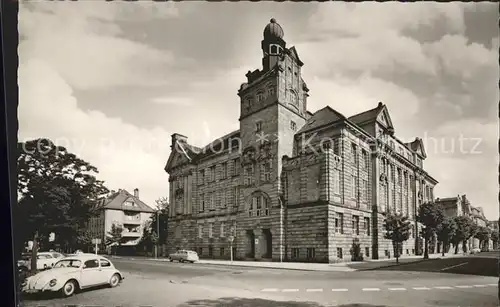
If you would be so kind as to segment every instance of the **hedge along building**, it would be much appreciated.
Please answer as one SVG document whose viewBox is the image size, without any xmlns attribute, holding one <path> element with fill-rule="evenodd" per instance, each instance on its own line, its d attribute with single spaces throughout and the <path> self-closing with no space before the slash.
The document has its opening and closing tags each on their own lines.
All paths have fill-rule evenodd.
<svg viewBox="0 0 500 307">
<path fill-rule="evenodd" d="M 391 242 L 383 238 L 383 216 L 389 210 L 398 211 L 410 217 L 414 226 L 411 237 L 403 247 L 403 254 L 415 254 L 421 244 L 417 242 L 419 228 L 415 220 L 418 205 L 433 198 L 433 189 L 438 182 L 422 169 L 426 155 L 422 140 L 417 137 L 412 143 L 404 143 L 396 137 L 387 107 L 380 102 L 375 108 L 351 117 L 346 117 L 328 106 L 314 113 L 307 111 L 308 88 L 301 76 L 302 64 L 295 47 L 287 48 L 282 27 L 274 19 L 264 28 L 262 68 L 246 74 L 247 82 L 242 84 L 238 92 L 240 99 L 240 129 L 218 139 L 202 149 L 189 144 L 185 135 L 172 134 L 172 150 L 165 169 L 169 176 L 171 205 L 169 227 L 169 247 L 172 252 L 176 248 L 197 250 L 201 257 L 229 258 L 231 246 L 236 258 L 329 262 L 348 260 L 353 238 L 359 238 L 364 256 L 376 259 L 393 255 Z"/>
</svg>

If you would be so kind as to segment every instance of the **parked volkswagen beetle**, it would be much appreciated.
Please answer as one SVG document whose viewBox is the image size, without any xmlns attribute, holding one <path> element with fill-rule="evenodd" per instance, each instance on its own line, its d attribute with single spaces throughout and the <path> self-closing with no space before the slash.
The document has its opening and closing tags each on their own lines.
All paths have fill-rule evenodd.
<svg viewBox="0 0 500 307">
<path fill-rule="evenodd" d="M 23 293 L 59 292 L 66 297 L 73 295 L 78 290 L 109 284 L 110 287 L 116 287 L 124 278 L 122 273 L 116 269 L 110 260 L 101 256 L 90 254 L 82 254 L 64 258 L 55 263 L 52 269 L 40 272 L 30 277 L 26 278 L 21 285 Z"/>
</svg>

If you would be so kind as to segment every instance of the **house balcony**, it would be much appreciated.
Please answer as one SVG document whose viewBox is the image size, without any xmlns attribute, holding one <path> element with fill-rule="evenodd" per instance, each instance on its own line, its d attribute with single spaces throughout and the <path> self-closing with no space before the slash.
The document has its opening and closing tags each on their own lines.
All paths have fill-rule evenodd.
<svg viewBox="0 0 500 307">
<path fill-rule="evenodd" d="M 126 231 L 126 230 L 122 232 L 122 237 L 125 238 L 137 238 L 141 237 L 141 232 L 135 231 Z"/>
<path fill-rule="evenodd" d="M 142 221 L 140 215 L 136 216 L 124 216 L 123 221 L 122 219 L 123 224 L 140 225 Z"/>
</svg>

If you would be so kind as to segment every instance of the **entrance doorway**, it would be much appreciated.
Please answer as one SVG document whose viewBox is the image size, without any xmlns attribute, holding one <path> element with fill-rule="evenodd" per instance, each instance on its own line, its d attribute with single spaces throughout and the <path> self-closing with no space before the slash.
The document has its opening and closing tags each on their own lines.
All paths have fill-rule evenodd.
<svg viewBox="0 0 500 307">
<path fill-rule="evenodd" d="M 272 257 L 272 234 L 270 230 L 271 229 L 263 229 L 262 231 L 264 242 L 265 240 L 265 251 L 263 255 L 263 258 L 271 259 Z"/>
<path fill-rule="evenodd" d="M 246 231 L 247 243 L 247 251 L 248 251 L 246 256 L 249 258 L 255 258 L 255 235 L 253 231 L 254 230 L 248 230 Z"/>
</svg>

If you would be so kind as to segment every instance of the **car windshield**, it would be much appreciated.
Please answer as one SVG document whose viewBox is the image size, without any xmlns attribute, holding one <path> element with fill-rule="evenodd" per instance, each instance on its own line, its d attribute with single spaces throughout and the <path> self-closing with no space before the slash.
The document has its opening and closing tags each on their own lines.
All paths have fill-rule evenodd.
<svg viewBox="0 0 500 307">
<path fill-rule="evenodd" d="M 79 268 L 81 265 L 81 261 L 76 259 L 65 259 L 58 261 L 54 266 L 54 268 L 70 267 Z"/>
</svg>

